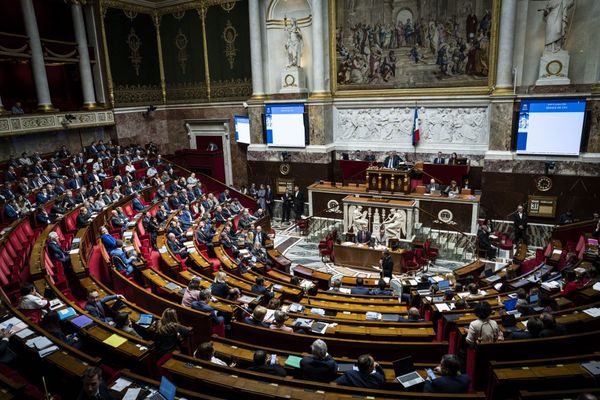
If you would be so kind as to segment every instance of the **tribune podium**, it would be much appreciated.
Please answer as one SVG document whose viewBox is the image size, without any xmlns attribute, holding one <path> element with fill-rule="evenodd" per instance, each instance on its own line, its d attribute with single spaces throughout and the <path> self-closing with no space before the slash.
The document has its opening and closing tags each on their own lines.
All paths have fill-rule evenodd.
<svg viewBox="0 0 600 400">
<path fill-rule="evenodd" d="M 367 191 L 388 192 L 394 193 L 398 192 L 406 194 L 410 194 L 410 178 L 411 170 L 400 170 L 376 167 L 371 167 L 366 169 L 367 183 Z"/>
</svg>

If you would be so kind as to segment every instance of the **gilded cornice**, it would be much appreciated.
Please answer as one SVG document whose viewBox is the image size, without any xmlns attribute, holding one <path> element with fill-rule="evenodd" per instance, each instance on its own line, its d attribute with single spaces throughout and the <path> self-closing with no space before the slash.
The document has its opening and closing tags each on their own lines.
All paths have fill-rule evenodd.
<svg viewBox="0 0 600 400">
<path fill-rule="evenodd" d="M 101 6 L 104 8 L 115 8 L 147 14 L 151 15 L 156 14 L 162 15 L 175 13 L 192 9 L 205 9 L 211 6 L 229 3 L 240 0 L 185 0 L 177 4 L 171 4 L 174 2 L 168 1 L 164 1 L 153 4 L 147 1 L 142 2 L 121 0 L 100 0 Z"/>
</svg>

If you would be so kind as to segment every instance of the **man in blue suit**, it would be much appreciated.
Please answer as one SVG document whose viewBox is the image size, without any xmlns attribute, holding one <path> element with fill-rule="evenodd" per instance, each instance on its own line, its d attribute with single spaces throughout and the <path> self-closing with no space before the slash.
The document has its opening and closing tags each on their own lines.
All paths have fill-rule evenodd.
<svg viewBox="0 0 600 400">
<path fill-rule="evenodd" d="M 107 315 L 108 311 L 106 303 L 112 300 L 119 299 L 124 299 L 124 296 L 120 295 L 110 295 L 100 298 L 98 291 L 95 289 L 93 289 L 88 292 L 88 297 L 84 307 L 87 312 L 92 316 L 104 322 L 109 323 L 113 322 L 112 318 Z"/>
<path fill-rule="evenodd" d="M 362 295 L 368 295 L 370 290 L 366 288 L 362 285 L 364 284 L 363 278 L 360 277 L 356 279 L 356 287 L 352 288 L 351 290 L 351 294 Z"/>
<path fill-rule="evenodd" d="M 6 220 L 12 221 L 17 220 L 21 215 L 20 211 L 17 210 L 16 204 L 14 200 L 12 200 L 4 206 L 4 215 Z"/>
<path fill-rule="evenodd" d="M 142 212 L 145 207 L 142 202 L 141 202 L 139 193 L 136 192 L 132 201 L 132 207 L 135 212 Z"/>
<path fill-rule="evenodd" d="M 339 385 L 350 386 L 362 388 L 377 389 L 381 387 L 385 381 L 384 372 L 382 368 L 376 363 L 371 355 L 367 354 L 364 354 L 358 357 L 357 364 L 358 370 L 350 370 L 346 372 L 340 377 L 335 380 L 335 383 Z"/>
<path fill-rule="evenodd" d="M 65 267 L 71 265 L 69 254 L 67 252 L 63 251 L 58 241 L 58 234 L 55 232 L 50 232 L 48 236 L 49 237 L 48 248 L 48 252 L 51 259 L 55 261 L 60 261 Z"/>
<path fill-rule="evenodd" d="M 205 289 L 206 290 L 201 290 L 198 297 L 198 301 L 193 301 L 191 305 L 193 309 L 201 311 L 210 313 L 211 317 L 213 323 L 217 325 L 224 321 L 223 317 L 217 315 L 217 312 L 212 306 L 208 305 L 208 302 L 211 297 L 210 291 Z"/>
<path fill-rule="evenodd" d="M 120 240 L 116 240 L 116 247 L 110 251 L 110 255 L 113 260 L 116 258 L 121 261 L 114 263 L 117 270 L 121 271 L 124 267 L 127 275 L 130 275 L 134 270 L 133 262 L 138 258 L 134 255 L 131 256 L 126 254 L 122 247 L 123 247 L 123 242 Z"/>
</svg>

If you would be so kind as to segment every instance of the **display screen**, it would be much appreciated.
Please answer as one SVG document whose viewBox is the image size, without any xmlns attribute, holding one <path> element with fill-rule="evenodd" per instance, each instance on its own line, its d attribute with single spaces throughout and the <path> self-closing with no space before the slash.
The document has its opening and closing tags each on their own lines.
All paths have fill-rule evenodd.
<svg viewBox="0 0 600 400">
<path fill-rule="evenodd" d="M 250 144 L 250 130 L 249 117 L 243 116 L 234 116 L 235 128 L 235 137 L 237 142 L 240 143 Z"/>
<path fill-rule="evenodd" d="M 586 102 L 582 99 L 555 99 L 551 100 L 526 100 L 521 102 L 519 117 L 517 125 L 516 154 L 549 155 L 560 155 L 575 156 L 579 155 L 584 125 Z"/>
<path fill-rule="evenodd" d="M 306 143 L 306 131 L 304 113 L 304 104 L 267 104 L 265 107 L 265 121 L 266 141 L 268 146 L 279 147 L 305 147 Z"/>
</svg>

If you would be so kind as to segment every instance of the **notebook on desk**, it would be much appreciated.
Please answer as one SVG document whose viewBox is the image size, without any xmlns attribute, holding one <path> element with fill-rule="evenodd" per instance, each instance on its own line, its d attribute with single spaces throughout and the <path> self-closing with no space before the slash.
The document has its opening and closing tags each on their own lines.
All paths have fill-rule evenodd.
<svg viewBox="0 0 600 400">
<path fill-rule="evenodd" d="M 592 362 L 581 363 L 583 364 L 581 366 L 591 374 L 594 376 L 600 376 L 600 362 L 596 361 L 592 361 Z"/>
</svg>

